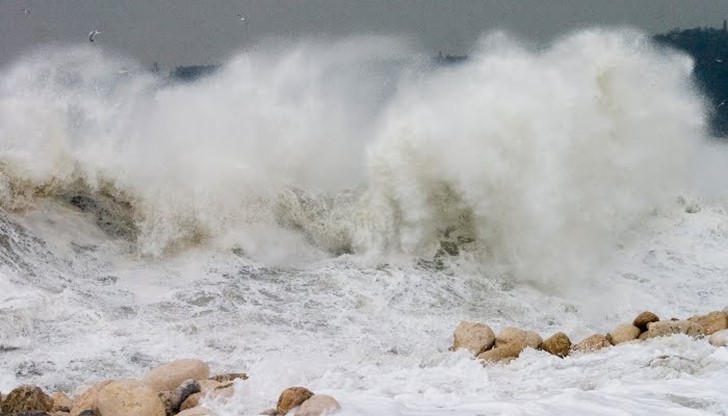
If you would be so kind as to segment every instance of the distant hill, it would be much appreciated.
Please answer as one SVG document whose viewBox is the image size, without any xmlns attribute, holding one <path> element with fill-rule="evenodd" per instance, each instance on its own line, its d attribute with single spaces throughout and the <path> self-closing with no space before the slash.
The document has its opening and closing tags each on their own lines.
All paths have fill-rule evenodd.
<svg viewBox="0 0 728 416">
<path fill-rule="evenodd" d="M 709 100 L 713 110 L 710 121 L 712 134 L 723 137 L 728 136 L 728 32 L 725 21 L 722 29 L 706 28 L 700 28 L 681 30 L 676 29 L 668 33 L 654 36 L 654 40 L 660 44 L 669 46 L 683 51 L 692 56 L 695 62 L 694 74 L 698 85 Z"/>
<path fill-rule="evenodd" d="M 215 73 L 220 67 L 220 65 L 194 65 L 190 66 L 177 66 L 170 74 L 170 78 L 176 81 L 187 82 L 193 82 Z"/>
</svg>

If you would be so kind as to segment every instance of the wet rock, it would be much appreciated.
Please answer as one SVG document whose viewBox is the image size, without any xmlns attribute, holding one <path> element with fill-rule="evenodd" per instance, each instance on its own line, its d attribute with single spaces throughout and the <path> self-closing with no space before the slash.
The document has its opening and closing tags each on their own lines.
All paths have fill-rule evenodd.
<svg viewBox="0 0 728 416">
<path fill-rule="evenodd" d="M 612 346 L 606 336 L 601 334 L 595 334 L 586 338 L 580 342 L 575 345 L 573 349 L 580 352 L 592 352 L 608 347 Z"/>
<path fill-rule="evenodd" d="M 721 330 L 728 329 L 728 314 L 721 311 L 716 311 L 706 315 L 694 316 L 687 319 L 698 324 L 703 328 L 704 335 L 710 335 Z"/>
<path fill-rule="evenodd" d="M 709 338 L 709 343 L 714 346 L 719 347 L 724 347 L 728 346 L 728 329 L 723 329 L 725 330 L 718 331 L 712 334 Z"/>
<path fill-rule="evenodd" d="M 287 414 L 291 409 L 296 407 L 314 395 L 311 391 L 303 387 L 291 387 L 284 390 L 279 397 L 276 408 L 277 413 L 281 415 Z"/>
<path fill-rule="evenodd" d="M 530 347 L 536 349 L 543 341 L 541 337 L 536 332 L 523 330 L 515 327 L 506 327 L 500 332 L 496 338 L 495 345 L 496 347 L 515 342 L 523 343 L 526 347 Z"/>
<path fill-rule="evenodd" d="M 294 416 L 319 416 L 331 414 L 341 409 L 341 407 L 337 400 L 333 397 L 328 395 L 314 395 L 300 405 L 295 411 Z"/>
<path fill-rule="evenodd" d="M 185 410 L 198 406 L 203 397 L 206 397 L 215 400 L 221 400 L 223 401 L 232 397 L 235 392 L 234 387 L 234 383 L 230 382 L 226 383 L 222 383 L 212 380 L 200 380 L 201 392 L 191 394 L 181 403 L 180 410 Z"/>
<path fill-rule="evenodd" d="M 64 393 L 59 391 L 52 395 L 53 402 L 52 411 L 57 412 L 70 412 L 72 406 L 72 402 L 68 396 Z"/>
<path fill-rule="evenodd" d="M 98 394 L 98 409 L 101 416 L 166 416 L 165 409 L 157 394 L 145 383 L 134 380 L 120 380 L 111 382 L 102 388 Z"/>
<path fill-rule="evenodd" d="M 166 416 L 170 416 L 174 415 L 179 412 L 181 403 L 172 391 L 165 391 L 163 392 L 159 392 L 158 396 L 163 405 L 165 409 Z"/>
<path fill-rule="evenodd" d="M 172 391 L 178 387 L 181 383 L 188 379 L 203 380 L 209 378 L 209 367 L 205 362 L 195 359 L 180 359 L 160 366 L 147 373 L 142 380 L 146 384 L 157 393 L 164 391 Z"/>
<path fill-rule="evenodd" d="M 679 321 L 662 321 L 649 323 L 647 331 L 642 333 L 638 339 L 647 339 L 664 336 L 667 336 L 675 334 L 683 334 L 697 338 L 703 336 L 703 327 L 695 322 L 685 320 Z"/>
<path fill-rule="evenodd" d="M 496 339 L 494 332 L 487 326 L 479 323 L 462 321 L 455 330 L 453 337 L 453 343 L 452 350 L 456 350 L 460 348 L 465 348 L 475 355 L 476 355 L 491 348 L 494 344 Z"/>
<path fill-rule="evenodd" d="M 658 316 L 651 312 L 646 311 L 639 314 L 633 321 L 633 325 L 639 328 L 641 332 L 647 331 L 647 324 L 652 322 L 656 322 L 660 320 Z"/>
<path fill-rule="evenodd" d="M 159 392 L 159 397 L 165 407 L 168 416 L 173 415 L 180 411 L 181 404 L 192 394 L 201 392 L 201 385 L 197 380 L 189 379 L 180 384 L 174 391 Z"/>
<path fill-rule="evenodd" d="M 509 362 L 519 356 L 522 351 L 526 348 L 525 344 L 519 340 L 517 340 L 504 344 L 502 344 L 480 354 L 476 357 L 485 363 L 504 362 Z"/>
<path fill-rule="evenodd" d="M 197 407 L 199 404 L 202 398 L 202 394 L 200 393 L 194 393 L 187 397 L 180 405 L 179 409 L 182 411 Z"/>
<path fill-rule="evenodd" d="M 22 385 L 12 390 L 2 402 L 0 406 L 2 413 L 10 415 L 27 411 L 37 411 L 46 412 L 51 411 L 53 404 L 53 399 L 38 387 L 30 385 Z"/>
<path fill-rule="evenodd" d="M 197 407 L 185 410 L 177 414 L 176 416 L 218 416 L 215 412 L 207 408 L 203 407 Z"/>
<path fill-rule="evenodd" d="M 639 328 L 632 324 L 622 324 L 615 327 L 607 336 L 607 340 L 613 345 L 617 345 L 626 342 L 634 340 L 638 338 L 641 332 Z"/>
<path fill-rule="evenodd" d="M 222 383 L 230 382 L 236 380 L 234 379 L 239 379 L 246 380 L 250 377 L 245 373 L 224 373 L 226 374 L 221 374 L 210 377 L 209 379 Z"/>
<path fill-rule="evenodd" d="M 542 342 L 540 348 L 545 351 L 553 355 L 558 356 L 562 358 L 567 356 L 571 349 L 571 342 L 568 336 L 562 332 L 558 332 Z"/>
<path fill-rule="evenodd" d="M 102 388 L 112 382 L 112 380 L 107 380 L 94 384 L 76 396 L 73 401 L 70 413 L 70 416 L 91 416 L 88 414 L 83 415 L 84 411 L 98 412 L 98 394 L 101 389 Z"/>
</svg>

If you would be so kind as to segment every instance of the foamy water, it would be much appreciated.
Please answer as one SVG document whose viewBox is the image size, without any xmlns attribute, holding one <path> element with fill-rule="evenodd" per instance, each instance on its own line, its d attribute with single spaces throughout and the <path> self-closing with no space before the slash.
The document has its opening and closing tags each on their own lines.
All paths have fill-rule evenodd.
<svg viewBox="0 0 728 416">
<path fill-rule="evenodd" d="M 679 335 L 562 360 L 530 349 L 510 365 L 484 367 L 465 352 L 449 352 L 453 329 L 461 319 L 478 320 L 496 329 L 514 325 L 538 331 L 544 337 L 561 330 L 576 340 L 610 328 L 648 308 L 664 318 L 682 317 L 728 307 L 728 268 L 723 153 L 706 145 L 703 102 L 690 83 L 691 60 L 672 52 L 655 50 L 642 34 L 593 30 L 575 34 L 535 52 L 502 35 L 487 36 L 465 64 L 438 68 L 408 43 L 386 38 L 360 38 L 254 51 L 233 58 L 217 74 L 193 84 L 172 85 L 134 68 L 135 64 L 91 48 L 37 51 L 0 74 L 0 190 L 1 194 L 0 275 L 0 391 L 27 382 L 72 392 L 77 386 L 104 378 L 138 376 L 163 361 L 194 356 L 210 361 L 214 372 L 247 371 L 252 378 L 238 383 L 232 402 L 209 404 L 223 415 L 254 414 L 275 404 L 279 391 L 295 384 L 335 396 L 343 406 L 342 415 L 613 414 L 728 414 L 728 352 Z"/>
</svg>

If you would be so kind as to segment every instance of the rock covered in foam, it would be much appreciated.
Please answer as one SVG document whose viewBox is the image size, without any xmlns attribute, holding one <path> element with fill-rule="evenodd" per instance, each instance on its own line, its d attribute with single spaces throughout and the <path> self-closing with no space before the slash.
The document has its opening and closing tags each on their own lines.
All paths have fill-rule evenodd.
<svg viewBox="0 0 728 416">
<path fill-rule="evenodd" d="M 180 359 L 165 364 L 153 369 L 141 380 L 157 393 L 164 391 L 171 391 L 175 389 L 187 379 L 203 380 L 208 378 L 210 373 L 208 364 L 200 360 L 194 359 Z"/>
<path fill-rule="evenodd" d="M 593 352 L 605 348 L 612 346 L 612 345 L 604 334 L 594 334 L 584 339 L 575 345 L 574 344 L 573 350 L 581 352 Z"/>
<path fill-rule="evenodd" d="M 641 332 L 639 328 L 632 324 L 626 323 L 628 324 L 621 324 L 617 326 L 611 331 L 608 333 L 607 338 L 609 342 L 613 345 L 617 345 L 625 342 L 632 341 L 638 338 Z"/>
<path fill-rule="evenodd" d="M 705 335 L 710 335 L 721 330 L 728 329 L 728 314 L 722 311 L 715 311 L 704 315 L 695 316 L 688 318 L 688 321 L 694 322 L 700 325 L 703 329 Z"/>
<path fill-rule="evenodd" d="M 185 410 L 198 406 L 203 397 L 206 397 L 215 400 L 225 400 L 231 398 L 234 394 L 234 383 L 231 382 L 223 383 L 213 380 L 199 380 L 200 391 L 189 395 L 180 405 L 180 410 Z"/>
<path fill-rule="evenodd" d="M 165 416 L 166 412 L 164 406 L 160 400 L 157 393 L 145 383 L 134 380 L 117 380 L 108 384 L 101 389 L 98 394 L 98 409 L 101 416 Z"/>
<path fill-rule="evenodd" d="M 341 409 L 341 405 L 339 403 L 334 397 L 327 395 L 322 395 L 316 394 L 303 402 L 295 411 L 294 416 L 321 416 L 331 414 Z"/>
<path fill-rule="evenodd" d="M 453 345 L 450 349 L 455 350 L 461 348 L 465 348 L 475 355 L 477 355 L 489 349 L 494 345 L 496 338 L 492 329 L 486 325 L 480 323 L 461 321 L 453 335 Z"/>
<path fill-rule="evenodd" d="M 279 397 L 276 408 L 276 412 L 280 415 L 285 415 L 292 409 L 300 405 L 314 395 L 314 393 L 303 387 L 291 387 L 284 390 Z"/>
<path fill-rule="evenodd" d="M 571 349 L 571 341 L 567 335 L 562 332 L 558 332 L 542 342 L 540 348 L 545 351 L 553 355 L 558 356 L 562 358 L 567 356 Z"/>
<path fill-rule="evenodd" d="M 709 336 L 709 343 L 714 346 L 719 347 L 724 347 L 728 346 L 728 329 L 723 329 L 725 330 L 718 331 Z"/>
<path fill-rule="evenodd" d="M 678 334 L 683 334 L 694 337 L 700 337 L 704 335 L 703 328 L 702 326 L 695 322 L 684 320 L 674 320 L 669 321 L 664 321 L 652 322 L 647 325 L 647 331 L 642 333 L 638 338 L 642 340 L 653 338 Z"/>
<path fill-rule="evenodd" d="M 0 407 L 2 414 L 12 415 L 27 411 L 35 411 L 48 412 L 52 410 L 53 402 L 52 397 L 46 394 L 43 390 L 36 386 L 30 385 L 21 385 L 12 390 L 4 399 Z"/>
<path fill-rule="evenodd" d="M 653 313 L 649 311 L 644 311 L 637 316 L 633 321 L 633 325 L 639 328 L 643 332 L 647 330 L 647 325 L 652 322 L 656 322 L 660 320 L 658 316 Z"/>
</svg>

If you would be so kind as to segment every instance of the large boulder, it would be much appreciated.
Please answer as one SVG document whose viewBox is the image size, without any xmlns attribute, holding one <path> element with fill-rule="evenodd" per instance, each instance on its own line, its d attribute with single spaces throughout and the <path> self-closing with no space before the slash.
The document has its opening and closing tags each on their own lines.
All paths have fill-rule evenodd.
<svg viewBox="0 0 728 416">
<path fill-rule="evenodd" d="M 153 369 L 141 380 L 157 393 L 164 391 L 171 391 L 177 388 L 183 382 L 188 379 L 204 380 L 208 378 L 210 373 L 209 367 L 205 362 L 195 359 L 183 359 L 176 360 Z"/>
<path fill-rule="evenodd" d="M 21 385 L 12 390 L 4 399 L 0 407 L 2 414 L 10 415 L 27 411 L 35 411 L 48 412 L 52 410 L 53 402 L 53 398 L 42 391 L 39 387 L 31 385 Z"/>
<path fill-rule="evenodd" d="M 82 412 L 89 411 L 98 413 L 98 393 L 102 388 L 112 382 L 112 380 L 108 380 L 99 382 L 87 388 L 79 394 L 77 394 L 72 403 L 70 414 L 70 416 L 85 416 Z"/>
<path fill-rule="evenodd" d="M 633 325 L 639 328 L 643 332 L 647 330 L 647 325 L 653 322 L 657 322 L 660 320 L 658 316 L 651 312 L 646 311 L 639 314 L 633 321 Z"/>
<path fill-rule="evenodd" d="M 683 334 L 697 338 L 703 336 L 703 327 L 695 322 L 684 320 L 678 320 L 674 321 L 661 321 L 649 323 L 647 331 L 642 333 L 638 339 L 646 339 L 677 334 Z"/>
<path fill-rule="evenodd" d="M 510 343 L 521 343 L 525 345 L 525 347 L 538 348 L 543 341 L 541 337 L 536 332 L 523 330 L 515 327 L 507 327 L 502 329 L 496 338 L 495 346 L 498 347 Z"/>
<path fill-rule="evenodd" d="M 609 342 L 613 345 L 618 345 L 618 344 L 634 340 L 638 338 L 641 332 L 639 328 L 632 324 L 627 323 L 616 326 L 613 330 L 608 333 L 607 338 Z"/>
<path fill-rule="evenodd" d="M 176 416 L 216 416 L 217 414 L 213 411 L 207 408 L 203 407 L 196 407 L 194 408 L 185 410 L 177 414 Z"/>
<path fill-rule="evenodd" d="M 285 415 L 292 409 L 300 405 L 314 395 L 314 393 L 303 387 L 291 387 L 284 390 L 281 394 L 277 403 L 276 410 L 279 415 Z"/>
<path fill-rule="evenodd" d="M 337 400 L 333 397 L 328 395 L 320 395 L 316 394 L 305 401 L 295 411 L 294 416 L 322 416 L 331 414 L 341 409 L 341 407 Z"/>
<path fill-rule="evenodd" d="M 568 355 L 571 349 L 571 342 L 568 336 L 562 332 L 558 332 L 542 342 L 540 348 L 545 351 L 553 355 L 558 356 L 562 358 Z"/>
<path fill-rule="evenodd" d="M 580 342 L 574 345 L 573 350 L 581 352 L 592 352 L 608 347 L 612 346 L 612 345 L 604 334 L 595 334 L 586 338 Z"/>
<path fill-rule="evenodd" d="M 166 412 L 164 406 L 160 400 L 157 393 L 145 383 L 134 380 L 118 380 L 108 384 L 101 389 L 98 394 L 98 409 L 101 416 L 165 416 Z"/>
<path fill-rule="evenodd" d="M 502 344 L 482 353 L 477 356 L 478 359 L 482 360 L 484 364 L 489 363 L 501 362 L 506 363 L 511 361 L 519 356 L 522 351 L 527 347 L 521 340 L 516 340 L 508 343 Z"/>
<path fill-rule="evenodd" d="M 714 346 L 719 347 L 723 347 L 728 346 L 728 329 L 723 329 L 725 330 L 718 331 L 712 334 L 709 338 L 709 343 Z"/>
<path fill-rule="evenodd" d="M 714 333 L 728 328 L 728 314 L 721 311 L 715 311 L 705 315 L 695 316 L 688 318 L 688 321 L 695 322 L 701 326 L 705 335 L 710 335 Z"/>
<path fill-rule="evenodd" d="M 72 406 L 72 402 L 68 396 L 64 392 L 59 391 L 52 394 L 53 402 L 52 411 L 57 412 L 70 412 Z"/>
<path fill-rule="evenodd" d="M 486 325 L 480 323 L 461 321 L 455 331 L 453 337 L 453 343 L 452 350 L 456 350 L 460 348 L 465 348 L 475 355 L 489 349 L 494 345 L 496 337 L 492 329 Z"/>
</svg>

